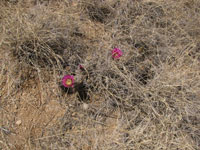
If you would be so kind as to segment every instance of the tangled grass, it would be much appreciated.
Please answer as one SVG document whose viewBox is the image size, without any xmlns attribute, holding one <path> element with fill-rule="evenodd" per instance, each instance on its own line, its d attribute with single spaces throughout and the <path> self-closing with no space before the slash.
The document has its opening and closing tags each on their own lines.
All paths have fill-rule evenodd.
<svg viewBox="0 0 200 150">
<path fill-rule="evenodd" d="M 45 1 L 35 0 L 1 0 L 0 5 L 0 98 L 0 149 L 54 149 L 91 150 L 96 149 L 113 150 L 198 150 L 200 146 L 200 37 L 200 12 L 200 2 L 196 0 L 110 0 L 101 1 L 83 0 L 68 1 L 64 0 L 49 0 Z M 62 77 L 67 74 L 74 75 L 76 84 L 72 92 L 63 87 L 61 83 Z M 111 52 L 113 48 L 120 48 L 124 52 L 118 61 L 113 59 Z M 80 64 L 85 68 L 81 71 L 78 65 Z"/>
</svg>

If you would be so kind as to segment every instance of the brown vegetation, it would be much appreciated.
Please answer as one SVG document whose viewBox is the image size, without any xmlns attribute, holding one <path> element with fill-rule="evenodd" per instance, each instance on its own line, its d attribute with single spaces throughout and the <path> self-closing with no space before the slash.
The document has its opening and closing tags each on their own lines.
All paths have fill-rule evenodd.
<svg viewBox="0 0 200 150">
<path fill-rule="evenodd" d="M 200 0 L 194 0 L 83 0 L 43 0 L 1 0 L 0 5 L 0 138 L 0 149 L 38 149 L 103 150 L 199 150 L 200 144 L 200 30 Z M 75 75 L 76 88 L 70 92 L 61 86 L 61 79 L 65 74 Z M 113 60 L 111 56 L 111 50 L 116 47 L 123 51 L 123 56 L 118 60 Z M 81 71 L 77 65 L 83 64 L 85 70 Z"/>
</svg>

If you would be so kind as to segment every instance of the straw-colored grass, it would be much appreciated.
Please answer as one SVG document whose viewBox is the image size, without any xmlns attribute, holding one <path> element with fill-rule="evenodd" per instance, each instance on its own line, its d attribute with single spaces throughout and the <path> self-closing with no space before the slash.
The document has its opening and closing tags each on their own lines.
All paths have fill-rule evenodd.
<svg viewBox="0 0 200 150">
<path fill-rule="evenodd" d="M 0 149 L 16 150 L 31 149 L 107 150 L 199 150 L 200 146 L 200 20 L 200 0 L 106 0 L 102 1 L 94 0 L 47 0 L 43 1 L 37 0 L 1 0 L 0 5 Z M 75 88 L 68 90 L 61 85 L 61 78 L 67 74 L 75 75 Z M 111 58 L 111 50 L 116 47 L 123 51 L 123 55 L 118 61 Z M 79 64 L 84 65 L 84 70 L 80 71 Z"/>
</svg>

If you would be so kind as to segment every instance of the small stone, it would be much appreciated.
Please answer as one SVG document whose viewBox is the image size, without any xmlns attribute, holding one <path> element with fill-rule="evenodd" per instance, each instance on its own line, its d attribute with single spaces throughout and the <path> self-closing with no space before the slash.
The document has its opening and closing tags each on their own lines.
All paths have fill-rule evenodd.
<svg viewBox="0 0 200 150">
<path fill-rule="evenodd" d="M 85 103 L 83 103 L 83 106 L 82 106 L 84 110 L 87 110 L 89 107 L 89 105 Z"/>
<path fill-rule="evenodd" d="M 22 121 L 21 120 L 17 120 L 19 121 L 16 121 L 16 125 L 21 125 Z"/>
<path fill-rule="evenodd" d="M 72 117 L 75 117 L 76 115 L 75 111 L 73 114 L 72 112 Z"/>
</svg>

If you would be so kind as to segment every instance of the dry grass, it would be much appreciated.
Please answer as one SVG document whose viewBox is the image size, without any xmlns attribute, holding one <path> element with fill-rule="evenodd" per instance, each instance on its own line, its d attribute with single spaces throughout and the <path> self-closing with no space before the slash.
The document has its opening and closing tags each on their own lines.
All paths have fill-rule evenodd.
<svg viewBox="0 0 200 150">
<path fill-rule="evenodd" d="M 199 0 L 114 0 L 97 1 L 89 0 L 49 0 L 45 1 L 35 0 L 1 0 L 0 5 L 0 117 L 0 149 L 49 149 L 92 150 L 96 149 L 109 150 L 199 150 L 200 144 L 200 29 L 200 4 Z M 74 74 L 77 85 L 70 95 L 61 85 L 61 80 L 64 74 Z M 110 51 L 115 47 L 122 49 L 124 54 L 119 61 L 112 60 Z M 79 63 L 85 67 L 86 72 L 81 72 L 78 67 Z"/>
</svg>

